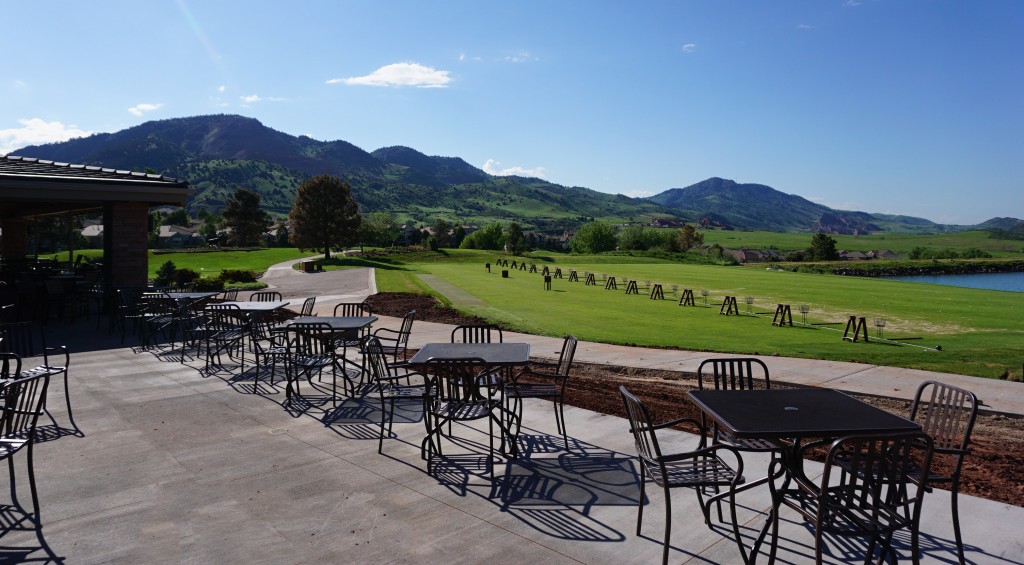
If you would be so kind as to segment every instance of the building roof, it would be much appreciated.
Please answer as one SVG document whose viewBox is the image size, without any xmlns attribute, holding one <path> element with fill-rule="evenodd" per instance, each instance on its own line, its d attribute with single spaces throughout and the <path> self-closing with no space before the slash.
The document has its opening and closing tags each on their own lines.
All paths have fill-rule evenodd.
<svg viewBox="0 0 1024 565">
<path fill-rule="evenodd" d="M 186 181 L 160 175 L 105 168 L 96 166 L 71 164 L 10 155 L 0 158 L 0 218 L 41 216 L 73 212 L 78 213 L 99 210 L 106 202 L 144 202 L 150 205 L 168 205 L 183 206 L 190 190 Z"/>
</svg>

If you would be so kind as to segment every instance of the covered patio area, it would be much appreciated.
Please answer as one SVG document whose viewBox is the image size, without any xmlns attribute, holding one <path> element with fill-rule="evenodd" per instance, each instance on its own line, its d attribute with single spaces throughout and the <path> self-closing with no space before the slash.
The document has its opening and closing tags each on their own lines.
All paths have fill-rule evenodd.
<svg viewBox="0 0 1024 565">
<path fill-rule="evenodd" d="M 183 206 L 190 190 L 185 181 L 154 174 L 126 171 L 13 156 L 0 157 L 0 228 L 2 232 L 2 257 L 9 270 L 15 273 L 23 270 L 28 262 L 29 225 L 36 219 L 49 216 L 103 213 L 104 253 L 102 279 L 110 288 L 126 286 L 144 286 L 147 278 L 147 240 L 150 229 L 149 208 L 158 205 Z"/>
</svg>

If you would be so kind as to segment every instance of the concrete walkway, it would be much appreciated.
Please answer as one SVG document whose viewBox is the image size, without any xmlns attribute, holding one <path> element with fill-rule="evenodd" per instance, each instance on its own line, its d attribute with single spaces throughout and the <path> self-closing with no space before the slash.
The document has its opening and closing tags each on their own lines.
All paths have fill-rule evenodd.
<svg viewBox="0 0 1024 565">
<path fill-rule="evenodd" d="M 0 500 L 0 559 L 6 562 L 77 563 L 657 563 L 660 559 L 666 505 L 656 489 L 640 501 L 632 440 L 622 419 L 570 407 L 565 409 L 571 449 L 564 449 L 548 402 L 527 402 L 519 460 L 487 457 L 485 427 L 457 426 L 434 473 L 428 476 L 418 448 L 425 432 L 417 403 L 402 406 L 382 454 L 377 453 L 379 406 L 372 396 L 331 399 L 329 382 L 304 384 L 302 400 L 286 407 L 281 378 L 232 365 L 210 375 L 200 371 L 205 362 L 193 352 L 139 351 L 83 321 L 46 327 L 51 342 L 72 346 L 71 388 L 76 428 L 63 407 L 63 382 L 54 381 L 35 456 L 43 526 L 39 531 L 26 521 L 23 506 Z M 968 560 L 977 563 L 1024 563 L 1024 543 L 1017 534 L 1024 509 L 971 497 L 960 498 Z M 703 525 L 693 492 L 682 490 L 672 495 L 671 563 L 739 563 L 738 548 L 719 526 L 715 531 Z M 926 497 L 921 539 L 924 563 L 954 563 L 948 495 L 938 490 Z M 785 512 L 780 529 L 780 563 L 808 562 L 814 535 Z M 669 366 L 691 360 L 655 357 L 677 352 L 608 349 L 589 343 L 580 354 L 589 361 L 624 356 L 615 363 Z M 768 489 L 752 489 L 739 498 L 742 539 L 749 544 L 766 517 Z M 333 310 L 332 298 L 359 295 L 351 287 L 369 285 L 367 272 L 309 274 L 309 281 L 352 277 L 344 291 L 318 290 L 318 310 Z M 447 326 L 417 322 L 414 326 L 416 343 L 447 340 Z M 662 438 L 667 450 L 693 447 L 696 437 L 669 429 Z M 825 562 L 860 562 L 856 541 L 835 548 Z M 766 473 L 767 460 L 756 457 L 743 458 L 750 477 Z M 30 506 L 22 456 L 16 460 L 21 502 Z M 513 336 L 533 340 L 535 353 L 554 352 L 558 340 Z M 643 535 L 635 535 L 637 503 L 645 504 Z M 897 549 L 906 557 L 906 539 L 900 536 Z M 397 319 L 385 318 L 380 324 L 397 328 Z"/>
</svg>

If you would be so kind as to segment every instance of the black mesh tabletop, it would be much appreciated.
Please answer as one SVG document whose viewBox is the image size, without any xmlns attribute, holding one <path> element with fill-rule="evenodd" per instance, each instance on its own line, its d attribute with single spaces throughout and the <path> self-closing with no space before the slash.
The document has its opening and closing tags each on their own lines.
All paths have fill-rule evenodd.
<svg viewBox="0 0 1024 565">
<path fill-rule="evenodd" d="M 695 405 L 718 423 L 739 438 L 786 438 L 831 437 L 855 434 L 894 433 L 920 430 L 918 424 L 831 389 L 810 388 L 806 389 L 782 389 L 726 391 L 707 390 L 687 392 Z"/>
<path fill-rule="evenodd" d="M 299 316 L 283 323 L 278 327 L 282 329 L 294 324 L 301 323 L 325 323 L 329 325 L 332 330 L 356 330 L 370 325 L 379 319 L 374 316 L 350 317 L 324 316 Z"/>
<path fill-rule="evenodd" d="M 528 362 L 530 355 L 530 345 L 526 343 L 428 343 L 422 348 L 408 361 L 412 364 L 422 364 L 431 359 L 477 358 L 482 359 L 490 365 L 520 365 Z"/>
</svg>

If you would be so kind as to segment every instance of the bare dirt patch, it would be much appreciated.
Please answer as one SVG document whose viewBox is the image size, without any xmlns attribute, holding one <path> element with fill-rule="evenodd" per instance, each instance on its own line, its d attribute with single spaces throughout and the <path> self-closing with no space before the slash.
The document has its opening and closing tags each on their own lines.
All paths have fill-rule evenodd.
<svg viewBox="0 0 1024 565">
<path fill-rule="evenodd" d="M 699 417 L 699 412 L 687 401 L 686 392 L 695 386 L 695 375 L 689 373 L 576 363 L 568 386 L 566 402 L 571 405 L 607 414 L 625 416 L 617 387 L 624 385 L 648 404 L 653 416 L 660 421 L 681 417 Z M 995 416 L 979 416 L 972 438 L 972 453 L 966 458 L 962 475 L 961 493 L 1024 507 L 1024 419 Z M 409 294 L 378 294 L 367 299 L 376 314 L 399 317 L 415 309 L 419 320 L 451 324 L 482 323 L 483 319 L 466 316 L 428 296 Z M 909 412 L 909 402 L 861 396 L 861 399 L 903 416 Z M 935 463 L 939 472 L 949 469 L 952 462 L 938 456 Z"/>
</svg>

